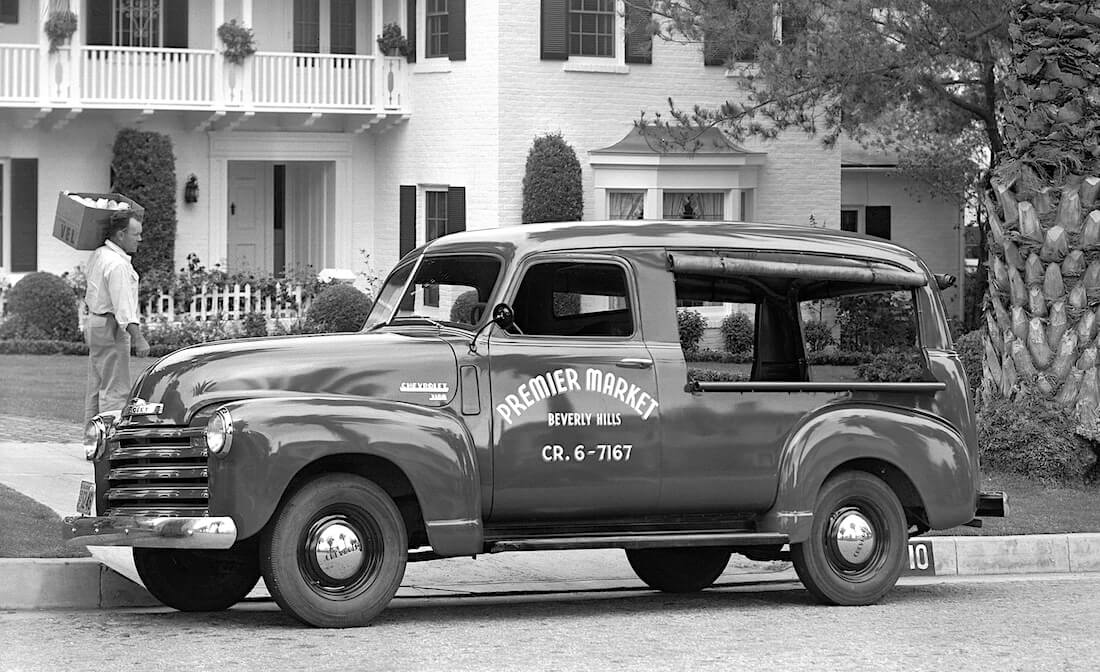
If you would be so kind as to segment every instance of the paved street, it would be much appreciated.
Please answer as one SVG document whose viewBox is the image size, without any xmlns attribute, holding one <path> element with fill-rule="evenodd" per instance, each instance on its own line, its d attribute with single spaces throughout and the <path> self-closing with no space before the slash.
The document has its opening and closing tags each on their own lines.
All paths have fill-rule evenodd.
<svg viewBox="0 0 1100 672">
<path fill-rule="evenodd" d="M 918 581 L 908 578 L 879 605 L 865 608 L 828 608 L 815 605 L 797 584 L 771 584 L 722 589 L 685 597 L 642 591 L 622 591 L 466 598 L 398 599 L 371 628 L 339 631 L 299 627 L 269 602 L 251 603 L 217 615 L 190 615 L 163 609 L 5 612 L 0 617 L 5 644 L 0 651 L 0 670 L 211 669 L 441 670 L 588 669 L 702 670 L 707 669 L 844 670 L 1093 670 L 1100 666 L 1100 649 L 1096 648 L 1095 625 L 1100 619 L 1100 576 L 1092 574 Z"/>
</svg>

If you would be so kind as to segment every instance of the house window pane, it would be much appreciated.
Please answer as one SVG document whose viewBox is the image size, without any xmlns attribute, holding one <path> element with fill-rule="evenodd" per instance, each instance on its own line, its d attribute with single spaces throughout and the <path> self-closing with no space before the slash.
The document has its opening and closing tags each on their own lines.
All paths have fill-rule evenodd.
<svg viewBox="0 0 1100 672">
<path fill-rule="evenodd" d="M 608 212 L 609 219 L 644 219 L 644 201 L 645 193 L 640 191 L 609 192 Z"/>
<path fill-rule="evenodd" d="M 570 55 L 614 57 L 615 0 L 570 0 Z"/>
<path fill-rule="evenodd" d="M 115 46 L 144 47 L 161 47 L 162 25 L 161 0 L 116 0 L 112 13 L 114 42 Z"/>
<path fill-rule="evenodd" d="M 849 232 L 858 232 L 858 210 L 842 210 L 841 213 L 840 222 L 841 230 Z"/>
<path fill-rule="evenodd" d="M 448 56 L 448 42 L 449 30 L 447 0 L 429 0 L 426 10 L 426 22 L 427 36 L 426 57 L 432 57 Z"/>
<path fill-rule="evenodd" d="M 865 232 L 869 235 L 875 236 L 886 239 L 891 239 L 891 210 L 890 206 L 866 206 L 865 211 Z"/>
<path fill-rule="evenodd" d="M 723 194 L 719 192 L 664 192 L 663 217 L 667 219 L 698 220 L 720 220 L 724 218 L 723 205 Z"/>
<path fill-rule="evenodd" d="M 331 44 L 330 51 L 334 54 L 356 54 L 356 44 L 355 25 L 356 15 L 355 8 L 356 4 L 355 0 L 331 0 Z"/>
<path fill-rule="evenodd" d="M 320 52 L 320 23 L 319 0 L 294 0 L 294 23 L 293 48 L 294 52 L 316 53 Z"/>
</svg>

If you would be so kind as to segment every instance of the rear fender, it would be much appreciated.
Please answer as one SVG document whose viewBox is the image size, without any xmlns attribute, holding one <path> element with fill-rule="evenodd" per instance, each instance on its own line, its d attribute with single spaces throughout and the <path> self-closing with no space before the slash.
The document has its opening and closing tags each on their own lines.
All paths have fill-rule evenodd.
<svg viewBox="0 0 1100 672">
<path fill-rule="evenodd" d="M 438 555 L 471 555 L 481 551 L 483 539 L 478 469 L 470 436 L 462 422 L 446 409 L 420 407 L 409 403 L 342 397 L 300 397 L 245 400 L 225 404 L 233 419 L 233 437 L 228 455 L 210 457 L 210 515 L 230 515 L 235 521 L 241 539 L 259 532 L 269 521 L 296 476 L 318 461 L 333 456 L 378 458 L 394 465 L 408 480 L 419 503 L 430 544 Z"/>
<path fill-rule="evenodd" d="M 927 520 L 934 530 L 961 525 L 973 518 L 977 499 L 969 450 L 961 435 L 948 424 L 927 415 L 890 407 L 848 406 L 826 412 L 812 418 L 793 433 L 780 460 L 777 496 L 774 506 L 760 521 L 760 530 L 786 533 L 794 544 L 808 539 L 817 494 L 828 476 L 842 466 L 856 461 L 865 466 L 874 460 L 895 467 L 912 482 L 920 501 L 909 503 L 924 506 Z"/>
</svg>

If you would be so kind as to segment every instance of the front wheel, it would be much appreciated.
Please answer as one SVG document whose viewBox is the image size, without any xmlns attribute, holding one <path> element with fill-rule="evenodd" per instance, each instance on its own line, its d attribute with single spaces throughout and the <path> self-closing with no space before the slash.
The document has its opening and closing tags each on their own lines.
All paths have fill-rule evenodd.
<svg viewBox="0 0 1100 672">
<path fill-rule="evenodd" d="M 791 546 L 791 558 L 798 576 L 809 591 L 821 602 L 839 605 L 866 605 L 876 602 L 896 584 L 904 566 L 908 532 L 904 510 L 894 491 L 879 478 L 864 472 L 853 471 L 839 474 L 826 481 L 818 495 L 809 540 Z"/>
<path fill-rule="evenodd" d="M 289 498 L 266 529 L 261 542 L 261 566 L 265 581 L 272 596 L 282 609 L 306 624 L 321 627 L 350 627 L 366 625 L 387 606 L 399 587 L 404 573 L 408 550 L 407 533 L 403 519 L 393 500 L 381 487 L 366 479 L 348 474 L 335 474 L 320 477 L 306 484 Z"/>
<path fill-rule="evenodd" d="M 255 538 L 237 543 L 227 550 L 185 550 L 154 548 L 133 548 L 133 559 L 138 573 L 148 591 L 165 605 L 184 612 L 222 611 L 229 608 L 245 597 L 256 585 L 260 577 L 257 545 Z"/>
<path fill-rule="evenodd" d="M 712 585 L 725 569 L 732 553 L 728 548 L 710 547 L 678 548 L 632 549 L 626 551 L 628 561 L 639 578 L 652 588 L 665 592 L 676 593 L 697 592 Z"/>
</svg>

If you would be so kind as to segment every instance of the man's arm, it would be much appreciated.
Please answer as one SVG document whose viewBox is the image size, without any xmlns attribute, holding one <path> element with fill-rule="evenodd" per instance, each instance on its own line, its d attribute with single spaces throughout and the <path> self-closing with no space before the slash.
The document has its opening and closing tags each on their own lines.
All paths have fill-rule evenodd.
<svg viewBox="0 0 1100 672">
<path fill-rule="evenodd" d="M 149 346 L 140 329 L 138 309 L 136 298 L 137 288 L 132 282 L 126 268 L 120 266 L 116 266 L 107 272 L 105 278 L 115 311 L 115 317 L 119 324 L 124 327 L 131 338 L 131 344 L 137 356 L 144 357 L 148 354 Z"/>
<path fill-rule="evenodd" d="M 126 325 L 126 330 L 131 338 L 131 343 L 134 349 L 134 353 L 140 357 L 144 357 L 148 355 L 150 348 L 149 344 L 142 334 L 139 324 L 131 322 Z"/>
</svg>

